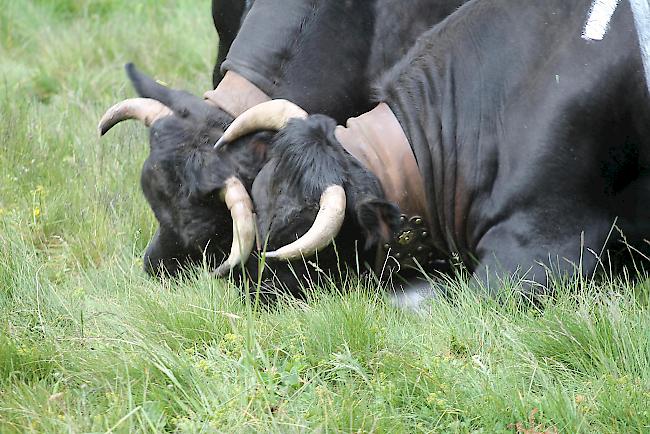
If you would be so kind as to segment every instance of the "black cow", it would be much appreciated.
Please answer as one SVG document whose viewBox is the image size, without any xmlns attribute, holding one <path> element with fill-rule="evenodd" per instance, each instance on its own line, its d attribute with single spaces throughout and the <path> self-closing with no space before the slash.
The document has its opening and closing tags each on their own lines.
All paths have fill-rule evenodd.
<svg viewBox="0 0 650 434">
<path fill-rule="evenodd" d="M 160 225 L 145 254 L 145 269 L 153 274 L 164 270 L 174 275 L 183 264 L 200 262 L 204 257 L 213 265 L 223 262 L 232 241 L 232 254 L 221 269 L 222 273 L 235 266 L 241 255 L 236 246 L 245 253 L 253 246 L 242 246 L 233 234 L 231 215 L 225 203 L 227 181 L 239 180 L 238 191 L 250 189 L 254 177 L 266 159 L 269 134 L 251 136 L 229 146 L 226 150 L 215 153 L 212 148 L 234 115 L 187 93 L 166 88 L 129 66 L 128 74 L 139 95 L 150 100 L 124 105 L 110 111 L 101 123 L 102 134 L 122 119 L 137 116 L 151 125 L 151 153 L 142 170 L 142 187 Z M 224 71 L 235 73 L 257 89 L 257 94 L 290 99 L 311 111 L 323 112 L 341 121 L 370 107 L 369 76 L 377 73 L 368 69 L 370 62 L 381 67 L 396 62 L 401 52 L 394 47 L 408 47 L 421 31 L 454 9 L 460 1 L 419 0 L 403 10 L 410 10 L 415 19 L 411 23 L 406 19 L 385 24 L 385 37 L 394 53 L 377 53 L 384 45 L 374 44 L 379 49 L 372 51 L 373 38 L 378 30 L 376 19 L 380 6 L 392 7 L 394 2 L 386 0 L 341 2 L 296 0 L 268 0 L 256 2 L 249 11 L 222 67 Z M 236 207 L 250 221 L 250 201 L 242 199 Z M 224 89 L 225 77 L 219 89 L 232 100 L 237 100 L 237 89 Z M 248 230 L 245 244 L 252 243 Z"/>
<path fill-rule="evenodd" d="M 390 154 L 369 166 L 367 155 L 385 152 L 382 135 L 405 133 L 423 178 L 426 204 L 419 219 L 403 221 L 410 229 L 401 233 L 404 246 L 416 239 L 418 246 L 432 249 L 420 264 L 430 271 L 435 267 L 425 261 L 457 256 L 493 294 L 504 275 L 525 278 L 524 294 L 544 294 L 549 288 L 549 275 L 592 275 L 598 264 L 597 255 L 619 239 L 614 221 L 628 234 L 628 243 L 638 246 L 650 235 L 647 202 L 650 198 L 650 102 L 634 21 L 628 2 L 621 2 L 612 19 L 610 30 L 602 41 L 589 41 L 580 37 L 592 2 L 586 0 L 530 2 L 517 0 L 472 1 L 421 37 L 407 56 L 381 79 L 377 87 L 379 107 L 341 128 L 329 117 L 314 114 L 303 120 L 292 119 L 275 139 L 271 158 L 254 181 L 253 194 L 261 230 L 275 258 L 293 258 L 324 247 L 338 229 L 331 216 L 336 214 L 336 204 L 323 211 L 319 224 L 331 230 L 314 245 L 292 244 L 295 249 L 279 248 L 307 232 L 314 220 L 322 193 L 333 186 L 342 186 L 346 196 L 345 221 L 336 241 L 338 251 L 352 251 L 366 241 L 372 249 L 367 258 L 383 253 L 379 235 L 395 226 L 402 210 L 386 205 L 385 192 L 396 182 L 410 183 L 414 171 L 394 169 Z M 366 200 L 383 201 L 382 212 L 359 212 Z M 255 114 L 237 119 L 255 129 Z M 417 186 L 406 190 L 417 193 Z"/>
</svg>

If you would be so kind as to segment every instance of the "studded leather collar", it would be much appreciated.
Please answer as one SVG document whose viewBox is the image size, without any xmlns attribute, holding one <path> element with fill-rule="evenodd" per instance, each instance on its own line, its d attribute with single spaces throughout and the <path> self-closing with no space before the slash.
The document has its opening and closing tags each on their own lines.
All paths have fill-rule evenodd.
<svg viewBox="0 0 650 434">
<path fill-rule="evenodd" d="M 379 179 L 387 199 L 397 204 L 404 213 L 411 216 L 418 215 L 426 219 L 427 214 L 426 199 L 423 180 L 421 175 L 411 147 L 401 126 L 392 111 L 386 103 L 381 103 L 372 110 L 356 118 L 350 118 L 347 122 L 346 127 L 338 126 L 335 133 L 337 138 L 346 150 L 358 160 Z"/>
<path fill-rule="evenodd" d="M 379 179 L 387 199 L 398 205 L 403 214 L 400 221 L 400 229 L 392 240 L 384 245 L 377 257 L 376 270 L 381 270 L 386 267 L 393 268 L 387 258 L 394 258 L 399 266 L 418 269 L 438 264 L 442 259 L 437 256 L 431 239 L 424 183 L 411 147 L 401 126 L 392 111 L 386 103 L 380 103 L 376 108 L 356 118 L 349 119 L 345 127 L 338 126 L 335 133 L 337 138 L 344 148 Z"/>
</svg>

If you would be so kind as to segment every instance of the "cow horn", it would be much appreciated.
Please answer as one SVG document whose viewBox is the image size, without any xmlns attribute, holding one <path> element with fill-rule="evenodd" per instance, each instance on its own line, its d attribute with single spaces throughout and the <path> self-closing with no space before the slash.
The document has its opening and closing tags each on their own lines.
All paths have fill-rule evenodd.
<svg viewBox="0 0 650 434">
<path fill-rule="evenodd" d="M 223 135 L 216 143 L 214 147 L 216 150 L 223 145 L 252 132 L 262 130 L 281 130 L 291 118 L 307 118 L 307 112 L 295 104 L 287 100 L 281 99 L 274 100 L 261 103 L 247 110 L 237 117 L 226 130 Z"/>
<path fill-rule="evenodd" d="M 226 261 L 219 266 L 215 272 L 217 275 L 222 276 L 227 274 L 238 265 L 246 262 L 254 246 L 256 233 L 252 202 L 247 191 L 239 179 L 235 177 L 231 177 L 226 180 L 226 186 L 221 190 L 222 198 L 230 211 L 232 219 L 233 238 L 229 256 Z"/>
<path fill-rule="evenodd" d="M 146 98 L 131 98 L 121 102 L 108 109 L 99 122 L 98 128 L 100 136 L 102 136 L 118 123 L 128 119 L 137 119 L 143 121 L 147 127 L 151 126 L 154 122 L 173 113 L 171 109 L 157 100 Z"/>
<path fill-rule="evenodd" d="M 344 189 L 338 185 L 334 185 L 327 188 L 322 194 L 320 200 L 320 209 L 312 226 L 304 235 L 294 242 L 274 251 L 266 253 L 266 257 L 287 260 L 297 259 L 303 257 L 308 257 L 329 245 L 339 232 L 344 220 L 346 205 L 346 197 Z"/>
</svg>

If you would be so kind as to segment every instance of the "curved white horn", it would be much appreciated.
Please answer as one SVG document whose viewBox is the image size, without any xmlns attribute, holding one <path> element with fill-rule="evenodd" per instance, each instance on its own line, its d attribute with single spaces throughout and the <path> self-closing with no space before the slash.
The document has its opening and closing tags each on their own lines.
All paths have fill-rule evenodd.
<svg viewBox="0 0 650 434">
<path fill-rule="evenodd" d="M 328 246 L 338 233 L 344 221 L 346 205 L 346 197 L 344 189 L 338 185 L 334 185 L 327 188 L 322 194 L 320 200 L 320 209 L 312 226 L 304 235 L 297 240 L 272 252 L 265 253 L 267 258 L 276 258 L 286 260 L 291 260 L 310 256 Z"/>
<path fill-rule="evenodd" d="M 228 259 L 216 269 L 215 273 L 220 276 L 226 275 L 235 267 L 246 262 L 254 246 L 256 234 L 255 227 L 255 222 L 253 212 L 253 204 L 247 191 L 239 179 L 235 177 L 231 177 L 226 180 L 226 184 L 221 193 L 222 197 L 231 213 L 232 220 L 233 238 L 230 252 Z"/>
<path fill-rule="evenodd" d="M 118 123 L 124 120 L 131 119 L 137 119 L 142 121 L 148 127 L 158 120 L 173 113 L 171 109 L 157 100 L 146 98 L 131 98 L 121 102 L 108 109 L 99 122 L 98 128 L 100 136 L 102 136 Z"/>
<path fill-rule="evenodd" d="M 224 144 L 250 133 L 261 130 L 281 130 L 291 118 L 307 118 L 307 112 L 295 104 L 287 100 L 281 99 L 274 100 L 261 103 L 247 110 L 235 119 L 216 143 L 214 148 L 217 149 Z"/>
</svg>

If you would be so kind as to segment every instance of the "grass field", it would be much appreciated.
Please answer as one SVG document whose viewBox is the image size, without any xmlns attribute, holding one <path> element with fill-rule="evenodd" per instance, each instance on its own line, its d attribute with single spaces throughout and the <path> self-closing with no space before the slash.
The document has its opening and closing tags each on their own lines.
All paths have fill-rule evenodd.
<svg viewBox="0 0 650 434">
<path fill-rule="evenodd" d="M 0 432 L 486 432 L 650 432 L 650 281 L 631 284 L 622 279 L 597 284 L 587 280 L 565 285 L 558 298 L 541 311 L 477 300 L 459 283 L 457 301 L 433 304 L 430 315 L 418 316 L 391 308 L 370 284 L 356 283 L 315 294 L 309 303 L 285 302 L 271 309 L 256 309 L 238 295 L 238 289 L 202 270 L 180 280 L 159 282 L 147 278 L 141 270 L 141 255 L 156 225 L 139 188 L 139 170 L 147 152 L 147 131 L 137 123 L 123 123 L 100 142 L 94 127 L 104 110 L 118 100 L 133 95 L 122 69 L 128 60 L 167 83 L 199 94 L 209 88 L 216 43 L 207 0 L 0 0 L 0 295 Z"/>
</svg>

